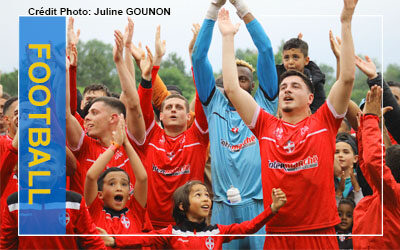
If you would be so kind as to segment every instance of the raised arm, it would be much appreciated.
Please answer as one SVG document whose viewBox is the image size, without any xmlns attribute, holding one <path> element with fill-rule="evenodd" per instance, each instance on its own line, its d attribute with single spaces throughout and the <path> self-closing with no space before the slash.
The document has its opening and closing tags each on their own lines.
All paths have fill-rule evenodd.
<svg viewBox="0 0 400 250">
<path fill-rule="evenodd" d="M 222 35 L 222 70 L 224 82 L 224 89 L 229 99 L 234 106 L 241 117 L 245 124 L 250 125 L 252 122 L 253 117 L 258 107 L 258 105 L 250 94 L 246 91 L 240 87 L 238 80 L 237 66 L 236 65 L 234 51 L 234 37 L 239 28 L 239 24 L 233 25 L 230 19 L 228 10 L 223 9 L 219 12 L 218 21 L 218 25 Z"/>
<path fill-rule="evenodd" d="M 142 111 L 140 105 L 139 96 L 137 92 L 134 80 L 129 72 L 123 59 L 123 37 L 120 31 L 115 31 L 114 35 L 115 37 L 115 46 L 113 50 L 114 61 L 116 65 L 117 70 L 121 85 L 122 93 L 122 98 L 125 102 L 126 110 L 126 118 L 127 122 L 128 130 L 133 137 L 140 143 L 144 142 L 145 136 L 145 126 Z M 132 31 L 133 33 L 133 27 L 131 27 Z M 133 26 L 133 23 L 129 24 Z"/>
<path fill-rule="evenodd" d="M 370 88 L 375 85 L 383 86 L 383 106 L 385 107 L 390 106 L 394 109 L 384 114 L 385 122 L 387 129 L 396 141 L 400 143 L 400 131 L 398 128 L 398 124 L 400 124 L 400 107 L 397 102 L 390 88 L 385 81 L 380 73 L 377 73 L 375 64 L 373 62 L 368 56 L 365 56 L 365 60 L 364 60 L 357 56 L 356 59 L 356 65 L 368 78 L 367 82 Z"/>
<path fill-rule="evenodd" d="M 340 65 L 340 53 L 341 39 L 338 37 L 336 37 L 336 41 L 332 31 L 330 29 L 329 34 L 330 46 L 333 53 L 336 59 L 337 66 L 336 71 L 336 80 L 339 79 Z"/>
<path fill-rule="evenodd" d="M 333 107 L 337 115 L 342 115 L 347 111 L 348 105 L 353 87 L 355 75 L 355 69 L 354 46 L 351 31 L 351 23 L 354 11 L 358 0 L 344 0 L 344 6 L 341 15 L 341 35 L 342 43 L 340 49 L 340 67 L 339 78 L 334 84 L 328 96 L 328 101 Z"/>
<path fill-rule="evenodd" d="M 365 105 L 364 116 L 361 120 L 361 126 L 362 140 L 364 151 L 363 156 L 365 167 L 363 173 L 370 177 L 366 180 L 370 181 L 371 188 L 373 185 L 378 192 L 381 193 L 382 177 L 383 175 L 383 191 L 386 197 L 383 202 L 391 202 L 395 196 L 395 191 L 397 183 L 392 174 L 390 169 L 385 164 L 385 160 L 384 150 L 382 147 L 381 132 L 379 128 L 379 116 L 381 116 L 381 103 L 382 89 L 378 86 L 373 86 L 367 95 Z"/>
<path fill-rule="evenodd" d="M 98 193 L 98 188 L 97 181 L 99 177 L 104 170 L 109 161 L 111 160 L 120 145 L 124 143 L 126 135 L 125 128 L 125 120 L 121 117 L 118 124 L 117 128 L 115 132 L 113 132 L 113 144 L 103 153 L 99 156 L 87 172 L 86 177 L 84 191 L 84 195 L 86 202 L 87 206 L 90 206 L 95 199 Z"/>
</svg>

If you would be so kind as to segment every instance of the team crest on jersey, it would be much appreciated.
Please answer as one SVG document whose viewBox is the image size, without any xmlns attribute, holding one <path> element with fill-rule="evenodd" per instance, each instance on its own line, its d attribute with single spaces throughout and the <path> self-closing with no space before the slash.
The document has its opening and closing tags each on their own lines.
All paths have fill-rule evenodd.
<svg viewBox="0 0 400 250">
<path fill-rule="evenodd" d="M 130 226 L 130 222 L 129 218 L 124 215 L 122 215 L 121 219 L 121 223 L 125 226 L 124 227 L 128 229 Z"/>
<path fill-rule="evenodd" d="M 170 161 L 175 157 L 175 152 L 171 151 L 172 152 L 167 152 L 166 154 Z"/>
<path fill-rule="evenodd" d="M 118 150 L 115 154 L 115 157 L 113 158 L 118 159 L 123 156 L 122 152 Z"/>
<path fill-rule="evenodd" d="M 235 133 L 235 134 L 239 132 L 239 128 L 237 127 L 233 127 L 232 129 L 231 127 L 231 132 Z"/>
<path fill-rule="evenodd" d="M 210 236 L 206 239 L 205 244 L 208 250 L 214 249 L 214 239 Z"/>
<path fill-rule="evenodd" d="M 70 221 L 70 216 L 68 212 L 61 212 L 59 215 L 59 223 L 63 226 L 69 225 L 68 224 Z"/>
<path fill-rule="evenodd" d="M 292 153 L 294 151 L 295 147 L 295 143 L 289 140 L 283 148 L 285 149 L 287 153 Z"/>
<path fill-rule="evenodd" d="M 165 137 L 163 136 L 162 135 L 159 141 L 159 143 L 163 144 L 164 142 L 165 144 Z"/>
<path fill-rule="evenodd" d="M 301 136 L 303 136 L 308 132 L 309 128 L 308 126 L 305 126 L 301 128 Z"/>
<path fill-rule="evenodd" d="M 282 127 L 278 127 L 278 129 L 277 127 L 274 133 L 277 139 L 277 140 L 281 140 L 283 136 L 283 129 Z"/>
</svg>

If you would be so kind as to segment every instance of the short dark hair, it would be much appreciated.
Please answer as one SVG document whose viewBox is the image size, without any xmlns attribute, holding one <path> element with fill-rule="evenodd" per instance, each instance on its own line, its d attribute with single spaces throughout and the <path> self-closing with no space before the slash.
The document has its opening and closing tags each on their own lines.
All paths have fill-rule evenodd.
<svg viewBox="0 0 400 250">
<path fill-rule="evenodd" d="M 112 97 L 102 96 L 104 97 L 100 97 L 96 98 L 86 106 L 85 107 L 84 109 L 85 111 L 87 106 L 87 111 L 89 111 L 89 110 L 94 103 L 98 102 L 102 102 L 108 106 L 115 109 L 121 114 L 122 113 L 126 118 L 126 109 L 124 105 L 119 99 Z"/>
<path fill-rule="evenodd" d="M 385 158 L 386 164 L 391 170 L 393 176 L 397 183 L 400 183 L 400 145 L 396 144 L 391 146 L 386 149 L 386 154 Z"/>
<path fill-rule="evenodd" d="M 168 96 L 167 96 L 163 101 L 161 105 L 161 113 L 165 105 L 166 100 L 176 98 L 180 99 L 185 101 L 185 107 L 188 114 L 189 110 L 189 103 L 187 99 L 183 96 L 179 94 L 172 94 Z"/>
<path fill-rule="evenodd" d="M 102 191 L 103 189 L 104 183 L 104 179 L 108 173 L 112 172 L 116 172 L 119 171 L 123 172 L 127 175 L 129 183 L 130 181 L 130 179 L 128 173 L 124 170 L 120 168 L 116 167 L 112 167 L 107 169 L 103 172 L 102 172 L 97 181 L 98 189 L 98 191 Z"/>
<path fill-rule="evenodd" d="M 207 189 L 208 192 L 211 193 L 210 192 L 207 186 L 202 182 L 198 180 L 194 180 L 188 182 L 176 189 L 173 195 L 173 200 L 174 204 L 173 211 L 172 215 L 177 225 L 178 225 L 187 220 L 186 214 L 189 209 L 190 205 L 189 198 L 190 192 L 192 187 L 197 184 L 204 185 Z M 182 204 L 183 210 L 183 211 L 178 207 Z"/>
<path fill-rule="evenodd" d="M 283 51 L 292 49 L 300 49 L 300 50 L 304 56 L 305 57 L 309 56 L 308 55 L 308 45 L 304 40 L 296 38 L 292 38 L 285 42 L 283 47 Z"/>
<path fill-rule="evenodd" d="M 168 91 L 174 91 L 180 94 L 181 95 L 183 95 L 183 92 L 182 91 L 178 86 L 174 85 L 168 85 L 166 86 Z"/>
<path fill-rule="evenodd" d="M 400 88 L 400 82 L 391 81 L 387 81 L 387 84 L 391 87 L 395 87 Z"/>
<path fill-rule="evenodd" d="M 12 104 L 16 101 L 18 101 L 18 97 L 15 96 L 10 98 L 4 103 L 3 110 L 3 115 L 6 115 L 6 113 Z"/>
<path fill-rule="evenodd" d="M 351 206 L 352 206 L 353 210 L 354 209 L 356 205 L 354 200 L 350 198 L 343 198 L 341 199 L 340 200 L 338 206 L 340 206 L 342 204 L 347 204 Z"/>
<path fill-rule="evenodd" d="M 292 76 L 299 76 L 304 82 L 307 86 L 310 92 L 313 93 L 314 93 L 314 87 L 310 79 L 304 74 L 298 71 L 294 70 L 288 70 L 290 71 L 285 71 L 280 77 L 280 79 L 279 86 L 285 78 Z"/>
<path fill-rule="evenodd" d="M 358 153 L 357 143 L 355 138 L 351 135 L 345 132 L 340 132 L 342 133 L 338 133 L 336 137 L 336 143 L 340 142 L 344 142 L 350 145 L 353 151 L 354 155 L 357 155 Z"/>
<path fill-rule="evenodd" d="M 88 86 L 84 89 L 83 95 L 84 95 L 88 92 L 94 91 L 98 91 L 100 90 L 104 92 L 106 96 L 110 96 L 110 92 L 108 88 L 103 84 L 92 84 Z"/>
</svg>

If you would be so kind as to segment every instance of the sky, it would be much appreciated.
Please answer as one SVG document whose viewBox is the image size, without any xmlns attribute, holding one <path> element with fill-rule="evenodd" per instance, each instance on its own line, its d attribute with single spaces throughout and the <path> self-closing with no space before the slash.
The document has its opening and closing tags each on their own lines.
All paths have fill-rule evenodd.
<svg viewBox="0 0 400 250">
<path fill-rule="evenodd" d="M 40 9 L 54 8 L 87 9 L 95 12 L 97 8 L 105 8 L 120 9 L 124 11 L 128 8 L 170 8 L 171 16 L 157 16 L 135 15 L 131 16 L 135 24 L 133 41 L 136 45 L 139 41 L 154 50 L 154 37 L 157 24 L 161 26 L 161 38 L 166 40 L 167 48 L 167 53 L 175 52 L 184 59 L 188 69 L 190 64 L 187 47 L 192 36 L 191 27 L 193 23 L 202 23 L 209 5 L 210 0 L 148 0 L 144 1 L 132 0 L 105 1 L 81 0 L 58 1 L 26 0 L 0 2 L 0 18 L 2 26 L 2 35 L 0 39 L 0 71 L 9 72 L 18 67 L 18 16 L 27 16 L 29 8 Z M 328 33 L 331 28 L 335 35 L 340 35 L 340 24 L 339 17 L 343 4 L 343 0 L 274 0 L 246 0 L 251 11 L 263 26 L 272 43 L 275 53 L 283 40 L 287 40 L 302 32 L 303 38 L 309 45 L 309 57 L 318 63 L 325 63 L 335 67 L 335 59 L 330 49 Z M 381 1 L 371 0 L 359 0 L 353 20 L 353 35 L 356 53 L 372 57 L 385 67 L 389 64 L 395 63 L 399 64 L 400 53 L 397 45 L 400 41 L 400 31 L 398 33 L 400 1 L 390 0 Z M 118 29 L 123 30 L 127 22 L 127 16 L 95 16 L 75 16 L 75 27 L 81 29 L 81 41 L 97 39 L 107 43 L 113 43 L 113 30 Z M 242 21 L 238 18 L 232 5 L 228 1 L 225 5 L 230 12 L 234 22 L 242 22 L 240 29 L 235 39 L 235 48 L 249 49 L 255 49 L 254 45 Z M 220 71 L 222 62 L 221 55 L 221 36 L 217 26 L 214 29 L 213 39 L 209 53 L 209 58 L 215 72 Z"/>
</svg>

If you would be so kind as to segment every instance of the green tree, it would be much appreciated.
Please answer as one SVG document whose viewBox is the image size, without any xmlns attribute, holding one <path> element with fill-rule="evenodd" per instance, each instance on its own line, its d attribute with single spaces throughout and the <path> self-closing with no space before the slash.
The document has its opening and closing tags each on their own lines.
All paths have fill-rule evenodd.
<svg viewBox="0 0 400 250">
<path fill-rule="evenodd" d="M 185 74 L 185 65 L 184 60 L 177 55 L 177 53 L 173 52 L 171 53 L 169 53 L 167 57 L 161 62 L 160 69 L 165 68 L 169 68 L 174 67 L 176 68 L 184 74 Z"/>
<path fill-rule="evenodd" d="M 400 66 L 397 64 L 389 64 L 387 67 L 385 74 L 384 72 L 384 77 L 386 81 L 393 81 L 400 82 Z"/>
<path fill-rule="evenodd" d="M 112 45 L 104 43 L 98 40 L 95 39 L 85 42 L 80 41 L 77 46 L 78 52 L 78 59 L 77 82 L 78 86 L 85 87 L 94 83 L 101 83 L 107 86 L 111 91 L 118 92 L 121 90 L 118 77 L 113 59 L 112 50 Z"/>
<path fill-rule="evenodd" d="M 0 84 L 3 85 L 3 91 L 6 92 L 12 96 L 17 95 L 18 93 L 18 70 L 16 69 L 14 69 L 14 71 L 7 73 L 2 73 L 1 75 Z"/>
<path fill-rule="evenodd" d="M 159 75 L 163 81 L 166 85 L 175 85 L 181 89 L 184 97 L 185 96 L 188 100 L 191 100 L 195 92 L 195 88 L 193 82 L 192 77 L 184 74 L 177 67 L 173 66 L 172 67 L 161 69 L 160 67 Z"/>
</svg>

